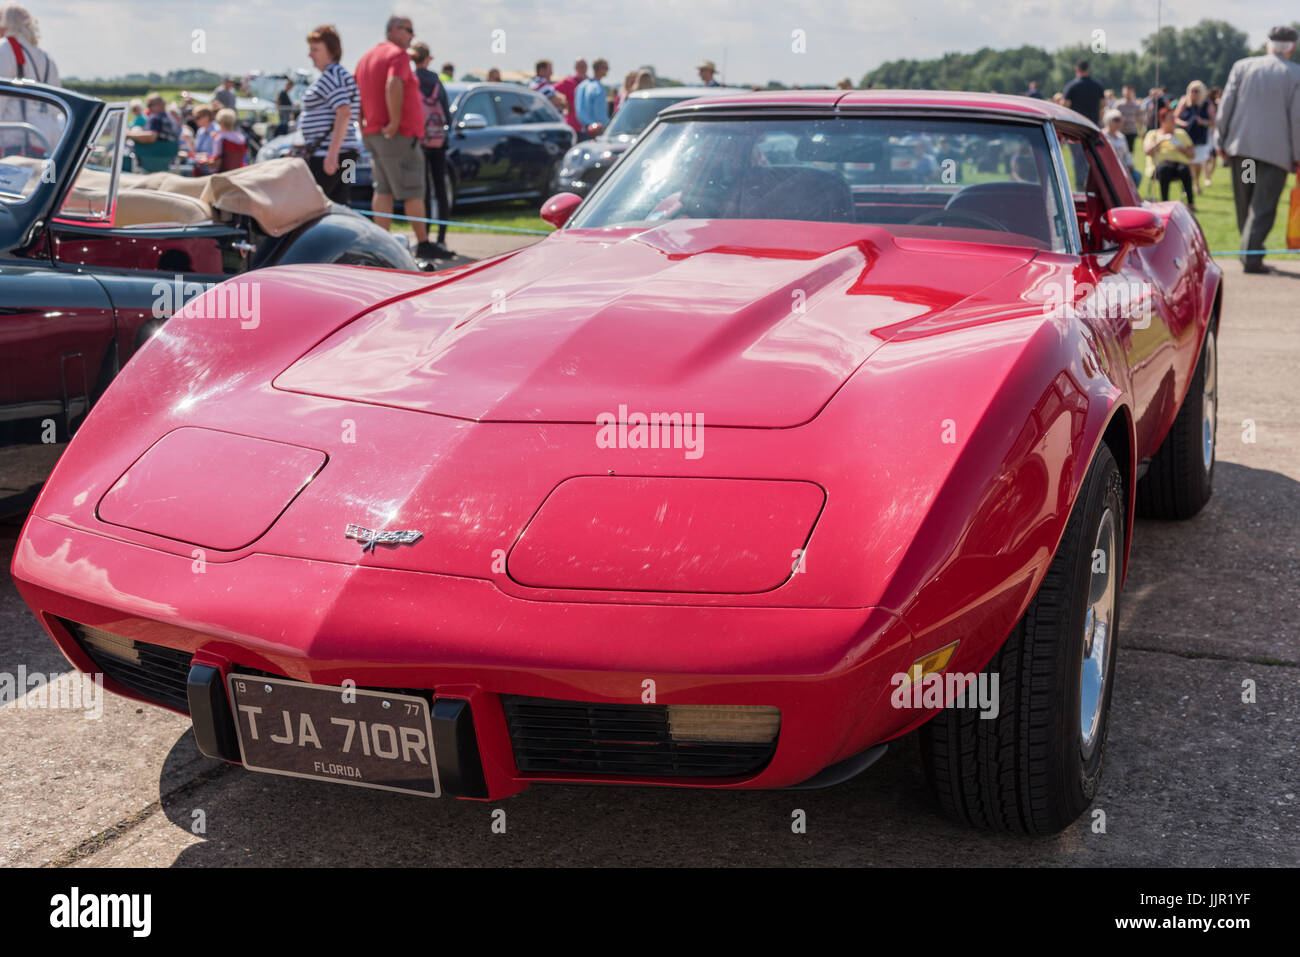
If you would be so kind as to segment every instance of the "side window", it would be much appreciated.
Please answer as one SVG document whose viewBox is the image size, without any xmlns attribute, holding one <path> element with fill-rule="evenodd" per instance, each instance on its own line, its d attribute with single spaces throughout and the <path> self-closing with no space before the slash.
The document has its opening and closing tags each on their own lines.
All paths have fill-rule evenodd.
<svg viewBox="0 0 1300 957">
<path fill-rule="evenodd" d="M 1066 136 L 1062 136 L 1061 147 L 1068 178 L 1076 203 L 1080 202 L 1085 198 L 1090 170 L 1090 166 L 1085 149 L 1080 141 Z"/>
<path fill-rule="evenodd" d="M 492 97 L 499 125 L 512 126 L 522 124 L 527 111 L 525 97 L 511 92 L 493 91 Z"/>
<path fill-rule="evenodd" d="M 1062 131 L 1060 144 L 1079 224 L 1079 230 L 1085 252 L 1102 252 L 1108 247 L 1093 224 L 1103 222 L 1109 210 L 1120 204 L 1102 164 L 1092 144 L 1081 136 Z"/>
<path fill-rule="evenodd" d="M 562 118 L 554 108 L 541 96 L 531 93 L 511 94 L 521 101 L 523 112 L 521 122 L 529 124 L 559 122 Z"/>
<path fill-rule="evenodd" d="M 484 116 L 489 126 L 495 126 L 499 123 L 491 95 L 485 91 L 479 91 L 471 94 L 460 104 L 457 113 L 457 121 L 461 120 L 470 113 L 475 113 Z"/>
<path fill-rule="evenodd" d="M 89 146 L 83 163 L 59 213 L 63 217 L 107 221 L 113 213 L 113 199 L 114 171 L 119 162 L 118 153 L 124 115 L 120 108 L 107 114 L 96 136 Z"/>
</svg>

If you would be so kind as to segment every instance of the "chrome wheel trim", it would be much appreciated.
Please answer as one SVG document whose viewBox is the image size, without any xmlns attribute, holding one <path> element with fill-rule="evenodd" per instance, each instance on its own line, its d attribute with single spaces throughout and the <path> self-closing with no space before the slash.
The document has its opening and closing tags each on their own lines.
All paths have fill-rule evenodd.
<svg viewBox="0 0 1300 957">
<path fill-rule="evenodd" d="M 1080 750 L 1085 760 L 1090 758 L 1097 744 L 1104 705 L 1109 662 L 1112 647 L 1118 586 L 1117 561 L 1117 520 L 1111 509 L 1106 507 L 1098 524 L 1094 548 L 1088 558 L 1091 570 L 1084 624 L 1079 694 L 1080 710 Z"/>
<path fill-rule="evenodd" d="M 1207 331 L 1203 354 L 1204 368 L 1202 404 L 1202 462 L 1205 473 L 1210 473 L 1214 460 L 1215 435 L 1217 420 L 1217 351 L 1214 331 Z"/>
</svg>

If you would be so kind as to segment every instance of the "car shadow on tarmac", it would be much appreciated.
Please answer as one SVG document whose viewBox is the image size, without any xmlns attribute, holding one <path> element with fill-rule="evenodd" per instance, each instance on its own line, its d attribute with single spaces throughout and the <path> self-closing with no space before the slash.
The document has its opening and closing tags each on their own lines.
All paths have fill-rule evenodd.
<svg viewBox="0 0 1300 957">
<path fill-rule="evenodd" d="M 192 832 L 195 810 L 203 810 L 207 832 L 175 857 L 173 866 L 630 865 L 1011 865 L 1015 866 L 1293 863 L 1300 856 L 1294 788 L 1297 697 L 1294 662 L 1300 483 L 1273 472 L 1223 462 L 1217 466 L 1215 498 L 1201 515 L 1186 523 L 1138 521 L 1126 597 L 1115 702 L 1103 785 L 1095 806 L 1061 836 L 1033 839 L 975 832 L 942 816 L 927 791 L 915 734 L 900 740 L 865 774 L 828 790 L 763 792 L 544 785 L 495 803 L 437 800 L 255 773 L 230 766 L 163 800 L 162 809 L 173 826 Z M 1252 709 L 1239 701 L 1242 676 L 1258 683 L 1264 706 Z M 192 739 L 185 735 L 168 759 L 191 760 Z"/>
</svg>

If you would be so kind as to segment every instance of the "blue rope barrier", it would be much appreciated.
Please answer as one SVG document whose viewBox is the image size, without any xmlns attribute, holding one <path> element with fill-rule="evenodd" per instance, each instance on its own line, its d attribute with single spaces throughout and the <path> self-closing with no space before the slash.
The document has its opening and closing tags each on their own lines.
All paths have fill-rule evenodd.
<svg viewBox="0 0 1300 957">
<path fill-rule="evenodd" d="M 393 213 L 377 213 L 372 210 L 354 209 L 357 213 L 367 216 L 413 222 L 422 222 L 434 225 L 460 226 L 478 230 L 484 230 L 519 233 L 533 235 L 549 235 L 551 231 L 535 230 L 515 227 L 499 226 L 478 223 L 406 216 Z"/>
<path fill-rule="evenodd" d="M 1254 255 L 1295 255 L 1300 254 L 1300 249 L 1262 249 L 1264 250 L 1230 251 L 1211 251 L 1210 256 L 1231 256 Z"/>
</svg>

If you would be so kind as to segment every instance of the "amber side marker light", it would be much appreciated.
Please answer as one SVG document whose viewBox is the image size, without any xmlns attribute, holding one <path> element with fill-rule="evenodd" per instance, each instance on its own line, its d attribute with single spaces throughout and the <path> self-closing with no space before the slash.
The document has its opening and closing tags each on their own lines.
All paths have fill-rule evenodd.
<svg viewBox="0 0 1300 957">
<path fill-rule="evenodd" d="M 945 668 L 953 656 L 960 641 L 954 641 L 916 660 L 909 668 L 906 674 L 906 680 L 899 688 L 904 688 L 930 674 L 941 671 Z"/>
<path fill-rule="evenodd" d="M 671 705 L 667 706 L 669 732 L 674 741 L 748 743 L 768 743 L 776 738 L 780 725 L 780 710 L 771 706 L 693 705 Z"/>
</svg>

